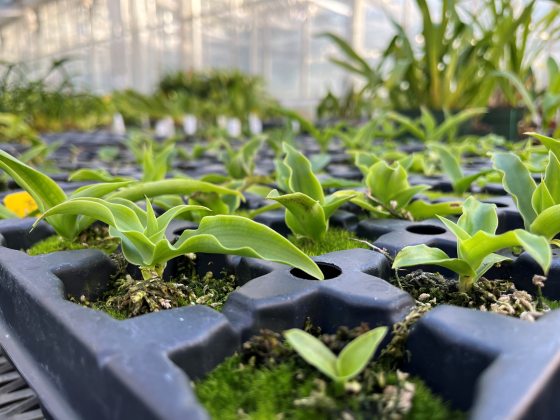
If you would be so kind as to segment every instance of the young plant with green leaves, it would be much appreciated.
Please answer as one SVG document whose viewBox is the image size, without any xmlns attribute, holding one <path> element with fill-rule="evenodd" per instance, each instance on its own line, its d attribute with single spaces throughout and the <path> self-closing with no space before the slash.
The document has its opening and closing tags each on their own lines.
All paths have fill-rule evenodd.
<svg viewBox="0 0 560 420">
<path fill-rule="evenodd" d="M 496 264 L 509 260 L 509 258 L 495 253 L 500 250 L 513 247 L 521 247 L 537 262 L 546 275 L 549 269 L 552 257 L 550 246 L 545 238 L 522 229 L 516 229 L 499 235 L 495 234 L 498 224 L 498 220 L 495 205 L 480 202 L 471 196 L 463 203 L 463 212 L 457 223 L 442 217 L 437 216 L 456 237 L 457 243 L 457 257 L 452 258 L 439 248 L 430 247 L 424 244 L 404 247 L 397 255 L 393 263 L 393 269 L 422 265 L 434 265 L 446 268 L 458 274 L 458 283 L 460 291 L 469 292 L 475 282 Z"/>
<path fill-rule="evenodd" d="M 38 220 L 60 216 L 86 217 L 92 220 L 98 220 L 108 225 L 110 235 L 120 239 L 123 253 L 127 261 L 140 267 L 144 279 L 161 278 L 167 262 L 173 258 L 189 253 L 203 253 L 230 254 L 263 259 L 290 265 L 298 268 L 317 279 L 324 279 L 323 274 L 316 264 L 306 255 L 272 229 L 243 217 L 226 215 L 207 216 L 202 219 L 198 228 L 185 230 L 173 244 L 166 238 L 166 230 L 171 221 L 183 213 L 194 211 L 210 211 L 205 207 L 193 205 L 182 205 L 171 208 L 157 218 L 150 202 L 146 199 L 146 211 L 133 202 L 125 199 L 114 199 L 110 202 L 102 199 L 81 197 L 68 200 L 49 209 Z"/>
<path fill-rule="evenodd" d="M 0 150 L 0 169 L 4 170 L 18 185 L 32 196 L 36 203 L 40 213 L 44 213 L 48 210 L 70 199 L 83 198 L 97 198 L 104 197 L 113 199 L 122 198 L 137 202 L 147 197 L 156 197 L 164 195 L 185 194 L 191 194 L 196 191 L 214 192 L 220 194 L 240 196 L 239 192 L 205 182 L 188 179 L 173 179 L 150 182 L 134 182 L 129 181 L 100 183 L 82 187 L 77 189 L 68 196 L 53 179 L 22 162 L 5 152 Z M 53 227 L 58 235 L 71 241 L 95 221 L 91 218 L 80 215 L 70 215 L 60 214 L 47 217 L 46 221 Z"/>
<path fill-rule="evenodd" d="M 560 150 L 560 141 L 545 137 L 543 139 L 550 148 L 548 155 L 548 162 L 541 182 L 537 185 L 527 167 L 518 156 L 510 152 L 500 152 L 494 153 L 492 158 L 495 168 L 503 174 L 502 182 L 505 189 L 512 197 L 524 222 L 525 228 L 534 233 L 543 236 L 549 240 L 553 240 L 560 232 L 560 161 L 557 154 Z"/>
<path fill-rule="evenodd" d="M 224 150 L 221 156 L 221 159 L 224 163 L 225 168 L 229 176 L 234 179 L 243 179 L 249 176 L 252 176 L 255 166 L 255 160 L 257 153 L 262 146 L 263 140 L 261 137 L 255 137 L 242 145 L 238 150 L 234 150 L 232 146 L 226 140 L 221 143 Z"/>
<path fill-rule="evenodd" d="M 346 345 L 337 357 L 326 345 L 325 345 L 317 338 L 310 334 L 300 329 L 291 329 L 284 332 L 284 335 L 287 341 L 298 354 L 308 363 L 316 368 L 336 383 L 343 384 L 359 375 L 366 367 L 377 350 L 388 330 L 386 326 L 381 326 L 367 332 L 359 336 Z"/>
<path fill-rule="evenodd" d="M 376 217 L 385 218 L 391 217 L 412 220 L 420 220 L 440 215 L 458 214 L 461 210 L 461 202 L 429 203 L 420 199 L 413 200 L 415 195 L 430 188 L 426 185 L 417 185 L 413 186 L 409 184 L 407 172 L 403 164 L 408 165 L 413 161 L 409 157 L 401 162 L 397 161 L 390 165 L 383 160 L 379 160 L 371 165 L 367 170 L 364 180 L 367 191 L 356 197 L 351 198 L 351 202 L 359 206 Z M 365 172 L 366 162 L 371 162 L 365 154 L 359 159 L 358 166 Z"/>
<path fill-rule="evenodd" d="M 309 238 L 314 241 L 318 241 L 323 238 L 328 229 L 330 217 L 339 207 L 358 194 L 352 191 L 342 190 L 326 196 L 320 182 L 313 172 L 310 161 L 301 153 L 288 144 L 284 143 L 283 148 L 286 155 L 284 159 L 277 161 L 277 182 L 279 189 L 287 193 L 281 195 L 277 190 L 273 190 L 268 194 L 267 198 L 275 201 L 286 208 L 285 217 L 286 224 L 295 235 Z"/>
<path fill-rule="evenodd" d="M 449 146 L 432 143 L 428 145 L 428 146 L 431 151 L 435 152 L 438 157 L 441 168 L 451 181 L 453 190 L 457 194 L 462 195 L 468 190 L 473 182 L 482 177 L 494 171 L 491 169 L 485 169 L 470 175 L 465 175 L 461 166 L 460 159 L 456 152 L 454 154 Z"/>
</svg>

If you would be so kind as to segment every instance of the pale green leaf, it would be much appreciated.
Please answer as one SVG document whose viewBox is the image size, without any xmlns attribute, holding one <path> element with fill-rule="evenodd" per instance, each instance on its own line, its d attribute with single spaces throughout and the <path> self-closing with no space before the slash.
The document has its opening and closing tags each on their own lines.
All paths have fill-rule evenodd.
<svg viewBox="0 0 560 420">
<path fill-rule="evenodd" d="M 315 367 L 324 374 L 333 380 L 338 382 L 338 377 L 336 365 L 337 360 L 335 355 L 318 339 L 305 331 L 298 329 L 285 330 L 283 333 L 287 341 L 298 354 L 308 363 Z"/>
<path fill-rule="evenodd" d="M 460 214 L 462 210 L 462 203 L 458 201 L 435 203 L 429 203 L 422 200 L 415 200 L 406 207 L 406 210 L 410 213 L 414 220 L 423 220 L 433 218 L 437 216 L 442 216 Z"/>
<path fill-rule="evenodd" d="M 397 255 L 392 265 L 393 269 L 422 265 L 435 265 L 447 268 L 461 275 L 474 275 L 474 270 L 463 260 L 456 258 L 451 258 L 443 251 L 437 248 L 433 248 L 423 244 L 420 245 L 408 246 L 402 249 Z"/>
<path fill-rule="evenodd" d="M 463 212 L 458 221 L 458 225 L 471 236 L 479 231 L 483 231 L 494 235 L 498 225 L 498 221 L 495 204 L 483 203 L 470 196 L 463 204 Z"/>
<path fill-rule="evenodd" d="M 524 221 L 526 230 L 535 219 L 536 215 L 531 203 L 532 195 L 536 188 L 536 184 L 528 170 L 518 156 L 510 152 L 498 152 L 493 154 L 492 159 L 494 163 L 494 168 L 503 173 L 503 178 L 502 182 L 505 190 L 511 195 Z"/>
<path fill-rule="evenodd" d="M 241 216 L 222 215 L 218 216 L 207 216 L 201 220 L 199 228 L 193 231 L 185 231 L 176 243 L 176 247 L 185 252 L 201 252 L 237 255 L 258 258 L 289 265 L 298 268 L 315 278 L 323 280 L 324 276 L 318 267 L 312 260 L 289 241 L 268 227 Z"/>
<path fill-rule="evenodd" d="M 339 355 L 336 362 L 337 370 L 337 375 L 340 381 L 346 381 L 351 379 L 358 375 L 366 366 L 375 353 L 378 347 L 387 333 L 388 329 L 386 326 L 378 327 L 359 336 L 346 345 Z"/>
<path fill-rule="evenodd" d="M 272 190 L 266 198 L 276 201 L 281 204 L 287 209 L 286 214 L 286 223 L 294 234 L 308 237 L 318 241 L 326 233 L 328 226 L 324 210 L 319 202 L 304 194 L 299 192 L 295 193 L 287 194 L 280 196 L 276 190 Z"/>
</svg>

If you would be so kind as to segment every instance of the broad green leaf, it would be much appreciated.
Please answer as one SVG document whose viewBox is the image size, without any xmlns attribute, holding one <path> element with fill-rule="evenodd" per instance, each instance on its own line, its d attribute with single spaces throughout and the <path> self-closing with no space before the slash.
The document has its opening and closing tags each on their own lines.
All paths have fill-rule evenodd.
<svg viewBox="0 0 560 420">
<path fill-rule="evenodd" d="M 88 197 L 99 198 L 103 197 L 112 192 L 120 188 L 125 187 L 131 185 L 132 181 L 123 181 L 121 182 L 115 182 L 101 183 L 80 187 L 70 194 L 70 198 L 84 198 Z"/>
<path fill-rule="evenodd" d="M 397 204 L 396 208 L 403 208 L 407 206 L 416 194 L 429 189 L 428 185 L 415 185 L 417 186 L 412 186 L 404 189 L 400 191 L 396 191 L 389 199 L 389 205 L 393 200 Z"/>
<path fill-rule="evenodd" d="M 324 199 L 324 194 L 320 183 L 312 171 L 310 162 L 303 154 L 299 152 L 287 143 L 283 143 L 283 148 L 286 155 L 283 162 L 289 170 L 288 187 L 290 192 L 295 193 L 302 193 L 308 195 L 309 197 L 322 203 Z"/>
<path fill-rule="evenodd" d="M 318 241 L 326 233 L 328 226 L 324 210 L 319 202 L 302 193 L 293 193 L 280 196 L 276 190 L 272 190 L 266 198 L 279 202 L 287 209 L 286 216 L 286 223 L 291 230 L 296 234 L 308 237 Z"/>
<path fill-rule="evenodd" d="M 383 209 L 379 206 L 374 204 L 367 198 L 366 198 L 364 194 L 360 194 L 350 200 L 350 202 L 371 213 L 375 217 L 380 218 L 389 217 L 390 213 Z"/>
<path fill-rule="evenodd" d="M 130 177 L 124 177 L 111 175 L 107 170 L 103 169 L 87 169 L 80 169 L 76 171 L 72 172 L 68 178 L 69 181 L 89 181 L 108 182 L 112 182 L 129 181 L 134 179 Z"/>
<path fill-rule="evenodd" d="M 479 279 L 490 269 L 495 265 L 502 262 L 511 260 L 510 258 L 497 254 L 493 253 L 486 256 L 483 260 L 481 264 L 476 271 L 475 279 Z"/>
<path fill-rule="evenodd" d="M 336 356 L 318 339 L 305 331 L 298 329 L 290 329 L 283 333 L 287 341 L 298 354 L 308 363 L 315 367 L 324 374 L 335 381 L 339 380 L 336 364 L 337 360 Z"/>
<path fill-rule="evenodd" d="M 494 171 L 491 169 L 483 170 L 477 173 L 471 175 L 465 176 L 457 181 L 458 182 L 453 183 L 453 187 L 454 191 L 458 194 L 464 194 L 469 188 L 473 182 L 482 177 Z"/>
<path fill-rule="evenodd" d="M 460 214 L 462 210 L 462 203 L 458 201 L 435 203 L 429 203 L 422 200 L 415 200 L 406 207 L 406 210 L 410 213 L 414 220 L 423 220 L 433 218 L 436 216 L 445 216 L 449 215 Z"/>
<path fill-rule="evenodd" d="M 103 222 L 110 226 L 112 226 L 121 231 L 133 231 L 131 230 L 143 231 L 143 226 L 136 213 L 128 207 L 121 204 L 108 202 L 98 198 L 84 198 L 71 199 L 51 208 L 42 214 L 35 223 L 44 218 L 57 214 L 70 214 L 90 217 Z"/>
<path fill-rule="evenodd" d="M 447 268 L 461 275 L 474 275 L 474 269 L 471 268 L 467 262 L 457 258 L 451 258 L 443 251 L 437 248 L 432 248 L 424 244 L 419 245 L 409 246 L 402 249 L 396 256 L 392 266 L 394 269 L 419 265 L 435 265 Z"/>
<path fill-rule="evenodd" d="M 320 269 L 312 260 L 289 241 L 268 227 L 241 216 L 221 215 L 219 216 L 207 216 L 201 220 L 199 228 L 193 231 L 185 231 L 180 237 L 175 246 L 185 253 L 190 252 L 201 252 L 237 255 L 258 258 L 289 265 L 298 268 L 316 278 L 322 280 L 324 276 Z"/>
<path fill-rule="evenodd" d="M 458 225 L 471 236 L 479 231 L 483 231 L 487 233 L 494 234 L 498 225 L 498 221 L 495 204 L 482 203 L 471 196 L 463 203 L 463 212 L 458 221 Z"/>
<path fill-rule="evenodd" d="M 560 163 L 558 159 L 554 153 L 550 152 L 548 153 L 549 159 L 545 172 L 544 181 L 546 185 L 551 198 L 555 204 L 560 204 Z"/>
<path fill-rule="evenodd" d="M 379 161 L 370 167 L 365 181 L 371 195 L 380 202 L 388 206 L 393 197 L 398 193 L 409 188 L 409 184 L 407 178 L 407 174 L 403 167 L 398 162 L 391 166 L 389 166 L 385 161 Z"/>
<path fill-rule="evenodd" d="M 366 366 L 375 353 L 380 344 L 388 331 L 388 327 L 378 327 L 359 336 L 346 345 L 339 355 L 336 362 L 338 380 L 347 381 L 358 375 Z"/>
<path fill-rule="evenodd" d="M 556 204 L 545 182 L 541 182 L 537 187 L 533 193 L 531 203 L 533 207 L 537 214 L 541 213 L 548 208 L 553 206 Z"/>
<path fill-rule="evenodd" d="M 0 150 L 0 169 L 4 170 L 20 187 L 28 192 L 36 202 L 40 212 L 44 213 L 48 209 L 53 207 L 65 201 L 67 197 L 63 190 L 59 187 L 57 183 L 47 176 L 27 165 L 21 162 L 4 151 Z M 69 223 L 65 218 L 58 216 L 49 217 L 48 221 L 59 234 L 67 238 L 73 238 L 75 233 L 73 229 L 73 223 Z"/>
<path fill-rule="evenodd" d="M 459 242 L 459 255 L 467 261 L 471 267 L 477 270 L 487 256 L 502 249 L 520 246 L 539 264 L 545 273 L 548 272 L 552 258 L 549 244 L 545 237 L 533 234 L 521 229 L 517 229 L 498 235 L 488 234 L 487 232 L 479 231 L 474 234 L 469 240 Z"/>
<path fill-rule="evenodd" d="M 326 197 L 324 202 L 323 207 L 324 214 L 326 219 L 329 219 L 334 212 L 342 205 L 358 195 L 359 193 L 355 191 L 341 190 L 334 193 Z"/>
<path fill-rule="evenodd" d="M 443 222 L 446 227 L 456 236 L 458 240 L 463 241 L 468 239 L 472 236 L 460 226 L 452 221 L 444 217 L 438 216 L 438 219 Z"/>
<path fill-rule="evenodd" d="M 533 193 L 536 188 L 536 184 L 528 170 L 519 158 L 519 157 L 512 153 L 498 152 L 493 154 L 492 159 L 494 164 L 494 168 L 503 173 L 503 178 L 502 182 L 505 190 L 511 195 L 524 221 L 525 227 L 527 230 L 535 218 L 536 214 L 531 202 Z"/>
<path fill-rule="evenodd" d="M 546 148 L 550 151 L 560 160 L 560 140 L 534 132 L 527 132 L 523 134 L 525 134 L 533 137 L 540 141 Z"/>
<path fill-rule="evenodd" d="M 238 191 L 205 182 L 192 179 L 172 179 L 134 184 L 134 185 L 109 195 L 107 199 L 116 198 L 124 198 L 133 201 L 138 201 L 142 200 L 146 197 L 150 198 L 163 195 L 178 194 L 188 195 L 197 192 L 212 192 L 223 195 L 236 195 L 242 197 L 242 193 Z"/>
<path fill-rule="evenodd" d="M 541 235 L 550 240 L 560 233 L 560 203 L 544 210 L 538 215 L 530 226 L 530 232 Z"/>
<path fill-rule="evenodd" d="M 320 153 L 322 154 L 316 154 L 310 157 L 310 162 L 312 170 L 315 174 L 321 171 L 330 163 L 331 159 L 330 155 L 328 154 Z"/>
<path fill-rule="evenodd" d="M 453 184 L 455 184 L 460 181 L 463 177 L 463 172 L 460 165 L 459 159 L 450 151 L 448 146 L 433 143 L 429 145 L 430 149 L 435 151 L 439 157 L 442 168 L 445 173 L 450 179 Z"/>
</svg>

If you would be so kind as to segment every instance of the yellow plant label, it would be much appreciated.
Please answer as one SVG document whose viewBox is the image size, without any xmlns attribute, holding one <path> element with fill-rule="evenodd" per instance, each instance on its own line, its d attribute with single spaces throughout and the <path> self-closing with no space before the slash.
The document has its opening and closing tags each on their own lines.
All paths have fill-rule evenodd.
<svg viewBox="0 0 560 420">
<path fill-rule="evenodd" d="M 16 214 L 20 218 L 26 217 L 38 209 L 36 202 L 28 192 L 24 191 L 6 195 L 4 199 L 4 205 L 10 210 Z"/>
</svg>

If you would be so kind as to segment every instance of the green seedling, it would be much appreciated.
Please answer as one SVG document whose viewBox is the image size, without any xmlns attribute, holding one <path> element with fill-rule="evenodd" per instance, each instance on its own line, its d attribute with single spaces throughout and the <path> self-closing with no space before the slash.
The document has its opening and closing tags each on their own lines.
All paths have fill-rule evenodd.
<svg viewBox="0 0 560 420">
<path fill-rule="evenodd" d="M 406 170 L 400 162 L 394 162 L 391 166 L 384 161 L 380 160 L 370 166 L 364 179 L 367 188 L 367 192 L 351 199 L 351 202 L 370 212 L 374 216 L 382 218 L 391 217 L 413 220 L 419 220 L 441 215 L 458 214 L 461 210 L 461 202 L 429 203 L 419 199 L 412 201 L 415 195 L 430 188 L 426 185 L 410 186 Z"/>
<path fill-rule="evenodd" d="M 354 378 L 364 370 L 375 353 L 388 331 L 388 327 L 382 326 L 369 331 L 359 336 L 346 345 L 337 357 L 334 353 L 317 338 L 310 334 L 300 329 L 291 329 L 284 332 L 284 335 L 287 341 L 298 354 L 308 363 L 337 383 L 343 384 Z"/>
<path fill-rule="evenodd" d="M 225 215 L 204 217 L 197 229 L 186 229 L 172 245 L 165 235 L 169 223 L 182 213 L 194 211 L 209 211 L 204 206 L 186 205 L 177 206 L 156 217 L 150 201 L 146 199 L 146 211 L 133 202 L 123 199 L 116 199 L 111 202 L 97 198 L 75 198 L 62 203 L 46 211 L 36 222 L 44 218 L 60 216 L 86 217 L 106 223 L 109 227 L 109 234 L 120 239 L 123 253 L 127 261 L 140 267 L 144 279 L 161 278 L 168 261 L 175 257 L 189 253 L 205 253 L 228 254 L 264 259 L 297 267 L 315 278 L 324 279 L 323 274 L 315 263 L 286 239 L 268 227 L 243 217 Z"/>
<path fill-rule="evenodd" d="M 479 279 L 493 266 L 510 258 L 494 253 L 500 250 L 513 247 L 521 247 L 538 263 L 546 275 L 551 263 L 551 250 L 547 240 L 543 236 L 536 235 L 522 229 L 513 230 L 499 235 L 495 234 L 498 224 L 496 205 L 483 203 L 470 196 L 463 204 L 463 213 L 456 223 L 442 217 L 438 217 L 457 238 L 457 258 L 451 258 L 442 250 L 424 245 L 407 246 L 398 253 L 393 264 L 394 269 L 419 265 L 435 265 L 447 268 L 458 274 L 459 289 L 464 292 L 469 292 L 475 282 Z"/>
<path fill-rule="evenodd" d="M 261 148 L 263 140 L 259 137 L 256 137 L 242 145 L 238 150 L 234 150 L 226 140 L 221 143 L 225 150 L 221 157 L 228 175 L 234 179 L 243 179 L 249 176 L 252 176 L 255 166 L 255 160 L 257 152 Z"/>
<path fill-rule="evenodd" d="M 343 204 L 358 194 L 356 192 L 344 190 L 325 196 L 320 182 L 312 171 L 310 162 L 306 157 L 288 144 L 283 144 L 286 155 L 282 161 L 277 161 L 277 183 L 280 189 L 288 193 L 281 195 L 277 190 L 273 190 L 268 194 L 267 198 L 275 201 L 286 208 L 285 219 L 287 225 L 295 235 L 309 238 L 317 242 L 324 236 L 328 229 L 330 216 Z"/>
<path fill-rule="evenodd" d="M 451 181 L 454 192 L 460 195 L 464 194 L 469 188 L 473 182 L 482 177 L 494 171 L 491 169 L 483 170 L 471 175 L 464 175 L 458 156 L 451 152 L 450 148 L 448 146 L 437 144 L 429 144 L 429 149 L 434 151 L 438 155 L 442 169 Z"/>
</svg>

